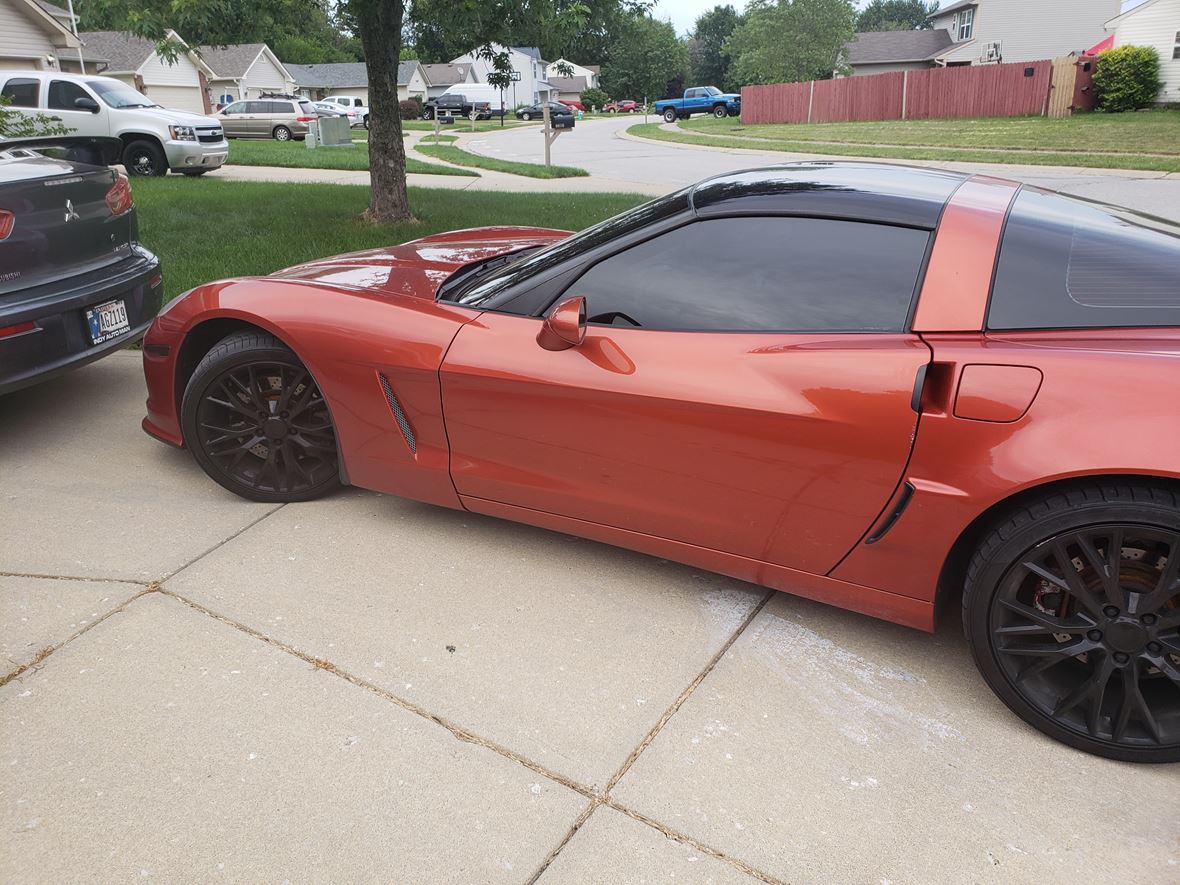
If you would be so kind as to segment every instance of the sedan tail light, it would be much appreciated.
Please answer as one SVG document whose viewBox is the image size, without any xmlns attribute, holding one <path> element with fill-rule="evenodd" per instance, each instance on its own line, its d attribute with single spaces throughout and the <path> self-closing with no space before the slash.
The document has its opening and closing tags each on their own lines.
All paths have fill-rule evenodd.
<svg viewBox="0 0 1180 885">
<path fill-rule="evenodd" d="M 106 205 L 114 216 L 119 216 L 128 212 L 134 207 L 134 201 L 128 178 L 122 174 L 118 174 L 115 181 L 109 190 L 105 198 Z"/>
<path fill-rule="evenodd" d="M 6 239 L 11 233 L 13 229 L 15 219 L 14 215 L 11 211 L 0 209 L 0 240 Z"/>
</svg>

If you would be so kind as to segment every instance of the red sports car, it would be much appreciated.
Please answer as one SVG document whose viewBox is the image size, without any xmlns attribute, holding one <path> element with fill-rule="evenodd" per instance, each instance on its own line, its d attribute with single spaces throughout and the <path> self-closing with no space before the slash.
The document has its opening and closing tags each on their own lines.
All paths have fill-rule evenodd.
<svg viewBox="0 0 1180 885">
<path fill-rule="evenodd" d="M 871 164 L 817 163 L 768 168 L 715 177 L 580 232 L 501 227 L 444 233 L 393 247 L 320 260 L 265 277 L 209 283 L 174 301 L 145 338 L 149 434 L 191 451 L 213 479 L 245 498 L 275 502 L 313 499 L 343 483 L 532 524 L 635 549 L 930 631 L 941 606 L 962 604 L 964 627 L 982 676 L 1013 711 L 1050 736 L 1100 756 L 1147 762 L 1180 761 L 1180 271 L 1180 228 L 1163 221 L 993 178 Z"/>
</svg>

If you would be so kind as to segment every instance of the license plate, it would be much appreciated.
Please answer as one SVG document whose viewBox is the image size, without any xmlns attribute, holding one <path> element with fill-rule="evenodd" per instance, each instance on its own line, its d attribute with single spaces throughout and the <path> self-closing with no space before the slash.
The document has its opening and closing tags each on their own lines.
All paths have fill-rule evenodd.
<svg viewBox="0 0 1180 885">
<path fill-rule="evenodd" d="M 85 314 L 93 344 L 100 344 L 129 330 L 130 324 L 124 300 L 119 299 L 104 303 L 87 310 Z"/>
</svg>

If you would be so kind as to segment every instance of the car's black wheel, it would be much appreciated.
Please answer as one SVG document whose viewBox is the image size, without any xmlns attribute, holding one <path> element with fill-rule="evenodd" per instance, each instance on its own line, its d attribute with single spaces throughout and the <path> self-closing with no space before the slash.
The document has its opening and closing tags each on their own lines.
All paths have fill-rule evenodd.
<svg viewBox="0 0 1180 885">
<path fill-rule="evenodd" d="M 370 127 L 370 122 L 369 117 L 367 114 L 364 118 L 364 129 L 369 131 Z"/>
<path fill-rule="evenodd" d="M 166 175 L 168 169 L 167 160 L 161 147 L 156 143 L 145 140 L 138 140 L 130 143 L 124 148 L 122 160 L 128 175 L 149 177 Z"/>
<path fill-rule="evenodd" d="M 427 107 L 423 109 L 422 115 L 423 119 L 428 120 L 433 119 L 434 115 L 434 111 L 431 107 Z"/>
<path fill-rule="evenodd" d="M 328 407 L 314 379 L 293 353 L 274 337 L 261 332 L 241 332 L 223 339 L 200 361 L 188 383 L 183 397 L 181 413 L 184 440 L 203 469 L 222 486 L 249 500 L 277 503 L 312 500 L 339 486 L 338 454 L 334 429 Z"/>
<path fill-rule="evenodd" d="M 677 113 L 675 109 L 671 108 L 667 108 L 663 113 L 664 120 L 668 123 L 674 123 L 677 119 Z"/>
<path fill-rule="evenodd" d="M 724 105 L 719 105 L 714 108 L 713 112 L 714 118 L 723 119 L 728 116 L 728 111 Z"/>
<path fill-rule="evenodd" d="M 963 602 L 964 626 L 977 666 L 992 689 L 1020 717 L 1049 736 L 1084 751 L 1114 759 L 1141 762 L 1180 762 L 1180 496 L 1166 487 L 1137 482 L 1079 487 L 1044 497 L 1014 511 L 984 538 L 969 566 Z"/>
<path fill-rule="evenodd" d="M 531 114 L 527 112 L 520 113 L 520 119 L 527 122 L 531 120 Z"/>
<path fill-rule="evenodd" d="M 272 134 L 275 140 L 282 142 L 290 141 L 294 135 L 288 127 L 280 125 L 275 127 Z"/>
</svg>

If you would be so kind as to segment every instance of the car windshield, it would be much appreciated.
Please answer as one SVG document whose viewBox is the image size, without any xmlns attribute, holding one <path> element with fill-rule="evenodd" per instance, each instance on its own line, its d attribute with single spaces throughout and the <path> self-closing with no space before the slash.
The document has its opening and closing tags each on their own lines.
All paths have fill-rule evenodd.
<svg viewBox="0 0 1180 885">
<path fill-rule="evenodd" d="M 86 81 L 86 85 L 93 89 L 107 105 L 114 108 L 155 107 L 159 106 L 131 87 L 118 81 L 94 79 Z"/>
<path fill-rule="evenodd" d="M 710 86 L 705 88 L 706 93 L 710 95 L 718 95 L 722 94 L 720 90 L 716 87 Z"/>
<path fill-rule="evenodd" d="M 478 308 L 515 283 L 557 263 L 582 254 L 615 238 L 687 209 L 689 189 L 685 189 L 649 202 L 622 213 L 544 248 L 529 252 L 486 273 L 472 275 L 458 286 L 449 286 L 445 282 L 440 289 L 440 299 Z M 464 273 L 464 268 L 456 273 Z"/>
</svg>

